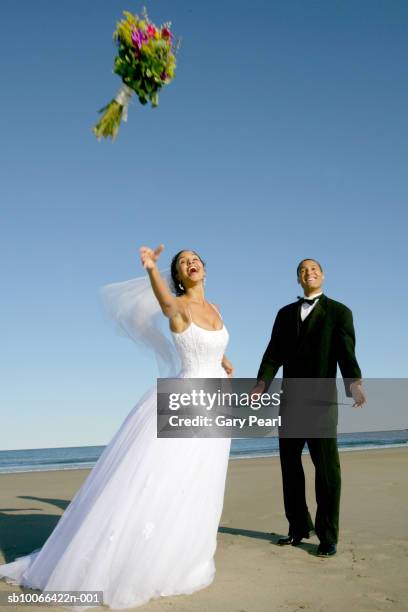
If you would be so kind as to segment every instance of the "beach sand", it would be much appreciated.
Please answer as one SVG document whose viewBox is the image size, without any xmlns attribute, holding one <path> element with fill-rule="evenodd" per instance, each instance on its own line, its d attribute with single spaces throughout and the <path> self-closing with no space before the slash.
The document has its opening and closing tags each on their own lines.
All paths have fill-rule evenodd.
<svg viewBox="0 0 408 612">
<path fill-rule="evenodd" d="M 218 538 L 215 581 L 209 587 L 192 595 L 158 599 L 136 609 L 141 612 L 261 612 L 309 610 L 315 612 L 408 610 L 408 452 L 405 448 L 341 452 L 342 490 L 340 537 L 337 556 L 323 559 L 314 555 L 318 541 L 315 536 L 298 547 L 275 545 L 278 536 L 287 534 L 287 525 L 283 512 L 279 459 L 276 457 L 230 460 L 224 508 Z M 9 561 L 40 546 L 54 527 L 64 509 L 89 472 L 83 469 L 0 475 L 0 530 L 1 562 Z M 314 472 L 309 456 L 304 456 L 309 508 L 314 513 Z M 11 586 L 0 579 L 0 591 L 19 592 L 21 588 Z M 27 612 L 27 605 L 14 607 L 0 605 L 0 611 L 15 610 Z M 61 607 L 44 607 L 34 606 L 35 610 L 62 611 Z"/>
</svg>

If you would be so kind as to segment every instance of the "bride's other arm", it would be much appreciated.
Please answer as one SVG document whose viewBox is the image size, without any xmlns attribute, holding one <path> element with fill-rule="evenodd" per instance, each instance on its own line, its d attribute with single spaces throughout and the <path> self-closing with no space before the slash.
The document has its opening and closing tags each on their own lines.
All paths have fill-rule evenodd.
<svg viewBox="0 0 408 612">
<path fill-rule="evenodd" d="M 180 313 L 180 301 L 171 292 L 165 280 L 161 275 L 157 267 L 157 261 L 165 246 L 161 244 L 155 250 L 145 246 L 140 247 L 140 253 L 141 263 L 148 273 L 153 291 L 158 301 L 164 315 L 170 319 Z"/>
<path fill-rule="evenodd" d="M 225 354 L 224 353 L 223 358 L 221 364 L 225 371 L 229 377 L 233 377 L 234 373 L 234 367 Z M 221 320 L 223 320 L 222 319 L 219 306 L 216 304 L 212 304 L 213 308 L 214 307 L 218 314 Z"/>
<path fill-rule="evenodd" d="M 229 377 L 232 377 L 234 373 L 234 368 L 232 364 L 229 360 L 225 354 L 223 356 L 222 362 L 222 366 L 226 372 Z"/>
</svg>

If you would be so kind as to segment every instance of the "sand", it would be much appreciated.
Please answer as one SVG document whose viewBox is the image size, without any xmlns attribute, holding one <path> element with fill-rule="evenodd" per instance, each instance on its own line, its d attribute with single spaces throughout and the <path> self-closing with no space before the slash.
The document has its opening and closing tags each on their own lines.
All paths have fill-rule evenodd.
<svg viewBox="0 0 408 612">
<path fill-rule="evenodd" d="M 275 457 L 230 460 L 224 508 L 218 538 L 216 561 L 217 573 L 212 585 L 192 595 L 158 599 L 137 608 L 138 612 L 261 612 L 310 610 L 314 612 L 408 610 L 408 450 L 404 448 L 341 452 L 342 478 L 342 493 L 340 535 L 337 556 L 320 559 L 315 554 L 318 541 L 315 536 L 299 547 L 280 547 L 275 543 L 279 536 L 287 534 L 287 525 L 283 512 L 279 459 Z M 1 562 L 9 561 L 40 546 L 55 525 L 64 509 L 89 472 L 83 469 L 0 475 L 0 532 Z M 314 513 L 314 473 L 310 458 L 305 455 L 304 460 L 307 482 L 309 508 Z M 19 592 L 19 587 L 14 587 L 0 580 L 0 591 Z M 0 604 L 0 609 L 27 612 L 27 605 L 14 608 Z M 62 611 L 61 607 L 43 607 L 35 606 L 35 610 Z"/>
</svg>

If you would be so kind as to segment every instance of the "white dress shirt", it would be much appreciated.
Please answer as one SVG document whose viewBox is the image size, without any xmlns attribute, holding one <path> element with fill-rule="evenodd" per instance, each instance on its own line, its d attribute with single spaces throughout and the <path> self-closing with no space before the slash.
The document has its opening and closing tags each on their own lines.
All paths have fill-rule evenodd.
<svg viewBox="0 0 408 612">
<path fill-rule="evenodd" d="M 317 300 L 312 304 L 308 304 L 307 302 L 303 302 L 301 306 L 300 317 L 301 315 L 301 320 L 304 321 L 305 319 L 315 307 L 319 299 L 315 299 Z M 314 295 L 308 296 L 303 296 L 307 299 L 313 299 L 317 297 L 319 297 L 324 293 L 322 292 L 319 293 Z"/>
</svg>

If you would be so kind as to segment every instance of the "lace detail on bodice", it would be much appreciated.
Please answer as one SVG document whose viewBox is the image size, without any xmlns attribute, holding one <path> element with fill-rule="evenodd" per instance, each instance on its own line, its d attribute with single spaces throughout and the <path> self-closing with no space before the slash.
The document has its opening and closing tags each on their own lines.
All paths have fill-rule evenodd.
<svg viewBox="0 0 408 612">
<path fill-rule="evenodd" d="M 227 376 L 221 364 L 224 353 L 229 339 L 229 335 L 225 325 L 220 330 L 207 330 L 197 325 L 191 321 L 190 325 L 185 331 L 180 333 L 172 332 L 173 339 L 181 360 L 182 368 L 180 375 L 182 377 L 196 377 L 223 378 Z"/>
</svg>

